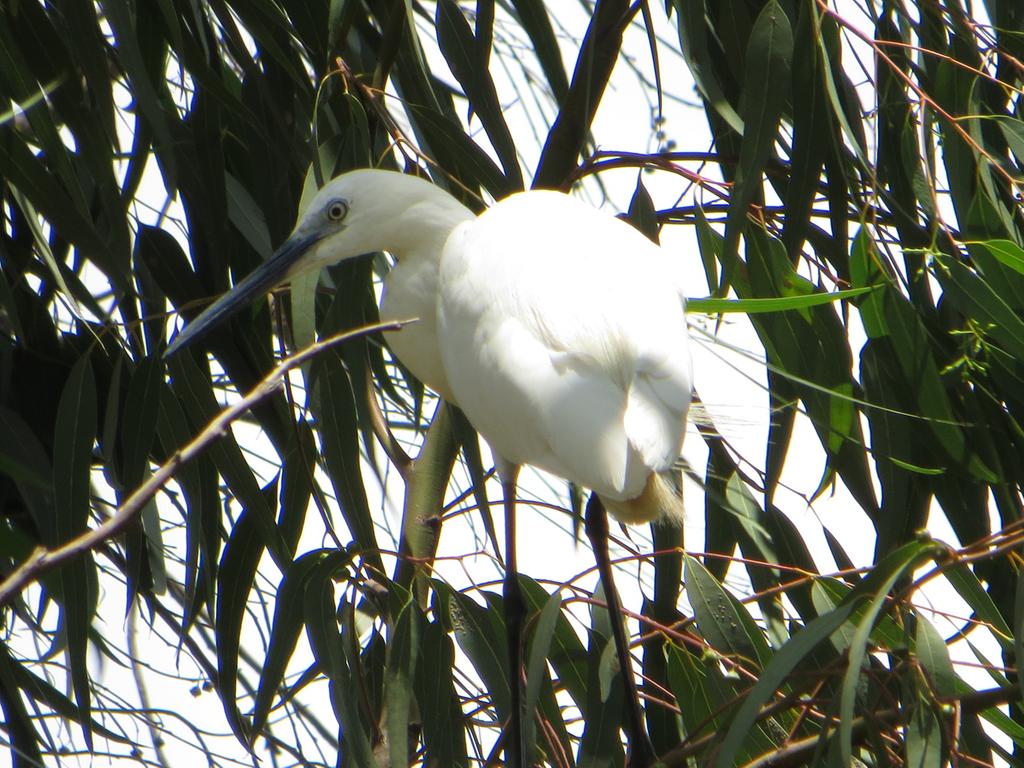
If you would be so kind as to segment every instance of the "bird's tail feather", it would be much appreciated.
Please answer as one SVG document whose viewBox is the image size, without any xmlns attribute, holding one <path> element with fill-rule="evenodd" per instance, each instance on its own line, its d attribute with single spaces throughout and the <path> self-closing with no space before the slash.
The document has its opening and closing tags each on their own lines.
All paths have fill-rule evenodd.
<svg viewBox="0 0 1024 768">
<path fill-rule="evenodd" d="M 681 481 L 677 473 L 670 471 L 651 473 L 641 494 L 633 499 L 617 500 L 602 497 L 602 501 L 608 513 L 617 521 L 633 525 L 659 520 L 675 525 L 681 525 L 684 517 L 684 508 Z"/>
</svg>

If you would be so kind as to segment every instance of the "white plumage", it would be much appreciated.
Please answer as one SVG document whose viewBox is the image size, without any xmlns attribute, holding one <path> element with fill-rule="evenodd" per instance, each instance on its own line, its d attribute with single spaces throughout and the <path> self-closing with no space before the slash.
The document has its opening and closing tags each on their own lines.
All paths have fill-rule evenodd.
<svg viewBox="0 0 1024 768">
<path fill-rule="evenodd" d="M 438 309 L 439 348 L 454 399 L 497 454 L 508 463 L 535 465 L 597 491 L 615 517 L 637 523 L 661 514 L 679 515 L 681 504 L 640 515 L 626 513 L 620 502 L 641 497 L 652 473 L 667 471 L 679 456 L 691 394 L 692 377 L 683 299 L 663 252 L 631 226 L 565 194 L 533 190 L 504 199 L 476 218 L 459 224 L 448 238 L 441 258 Z"/>
<path fill-rule="evenodd" d="M 530 191 L 504 198 L 478 217 L 449 194 L 423 179 L 382 170 L 356 170 L 335 178 L 315 195 L 289 239 L 270 260 L 197 318 L 175 340 L 168 353 L 190 342 L 257 294 L 302 272 L 372 251 L 387 250 L 397 261 L 385 279 L 381 318 L 419 321 L 387 336 L 393 351 L 414 374 L 442 396 L 460 406 L 506 468 L 529 463 L 597 491 L 613 516 L 630 523 L 683 515 L 681 499 L 665 475 L 680 454 L 691 393 L 692 374 L 682 291 L 664 252 L 629 225 L 570 196 L 554 191 Z"/>
<path fill-rule="evenodd" d="M 521 721 L 522 630 L 526 609 L 516 573 L 514 488 L 519 464 L 531 464 L 595 490 L 610 515 L 629 523 L 682 518 L 682 498 L 669 471 L 681 451 L 692 381 L 684 296 L 665 253 L 626 223 L 559 192 L 530 191 L 500 201 L 478 217 L 447 193 L 422 179 L 380 170 L 358 170 L 335 178 L 315 195 L 292 234 L 272 258 L 194 320 L 176 337 L 167 354 L 189 343 L 254 297 L 299 273 L 372 251 L 389 250 L 397 261 L 384 280 L 381 315 L 384 320 L 420 320 L 387 336 L 393 352 L 419 379 L 461 409 L 495 452 L 504 489 L 506 549 L 504 589 L 510 677 L 509 737 L 505 749 L 507 764 L 519 768 L 527 763 L 527 747 Z M 653 760 L 653 749 L 645 734 L 623 624 L 611 623 L 625 689 L 631 748 L 644 766 Z M 607 549 L 607 524 L 600 505 L 588 503 L 586 529 L 594 547 L 610 611 L 620 611 Z"/>
</svg>

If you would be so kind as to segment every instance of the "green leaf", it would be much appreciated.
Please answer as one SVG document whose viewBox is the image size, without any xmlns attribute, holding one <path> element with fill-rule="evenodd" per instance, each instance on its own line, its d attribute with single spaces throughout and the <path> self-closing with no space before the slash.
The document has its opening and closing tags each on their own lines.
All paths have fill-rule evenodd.
<svg viewBox="0 0 1024 768">
<path fill-rule="evenodd" d="M 0 309 L 4 314 L 15 339 L 20 343 L 25 344 L 29 342 L 25 337 L 25 332 L 21 324 L 18 308 L 16 304 L 14 295 L 12 291 L 6 275 L 0 269 Z"/>
<path fill-rule="evenodd" d="M 534 723 L 534 714 L 539 700 L 550 648 L 560 614 L 562 600 L 560 591 L 555 591 L 544 605 L 537 620 L 532 634 L 527 661 L 527 681 L 524 702 L 523 724 L 526 729 L 526 740 L 527 748 L 526 763 L 532 765 L 536 739 Z"/>
<path fill-rule="evenodd" d="M 875 287 L 863 287 L 832 292 L 812 293 L 799 296 L 789 296 L 773 298 L 726 299 L 710 297 L 687 299 L 687 312 L 710 314 L 736 312 L 751 314 L 803 309 L 853 298 L 875 290 Z"/>
<path fill-rule="evenodd" d="M 831 161 L 842 165 L 842 156 L 848 155 L 843 136 L 847 138 L 861 167 L 871 170 L 871 164 L 866 154 L 866 144 L 863 125 L 860 119 L 860 105 L 853 88 L 841 65 L 840 31 L 837 22 L 827 15 L 819 18 L 815 37 L 819 54 L 822 60 L 821 72 L 823 85 L 831 106 L 831 117 L 838 122 L 843 131 L 830 131 L 830 152 L 835 153 Z M 848 198 L 850 182 L 837 173 L 840 167 L 829 169 L 830 178 L 844 202 Z M 833 229 L 837 232 L 845 232 L 845 208 L 840 205 L 833 205 Z M 836 226 L 835 216 L 842 217 L 840 226 Z"/>
<path fill-rule="evenodd" d="M 931 623 L 918 613 L 916 619 L 915 648 L 918 661 L 930 680 L 935 692 L 940 697 L 955 697 L 957 690 L 957 677 L 954 671 L 946 642 Z"/>
<path fill-rule="evenodd" d="M 23 664 L 16 661 L 9 656 L 5 647 L 0 646 L 0 701 L 5 693 L 20 690 L 23 695 L 31 699 L 36 707 L 42 706 L 48 707 L 61 716 L 75 722 L 81 721 L 83 715 L 75 703 L 43 677 L 32 674 Z M 112 731 L 93 718 L 89 726 L 95 735 L 119 744 L 132 744 L 130 737 Z M 38 768 L 40 763 L 31 763 L 32 768 Z M 13 702 L 9 702 L 13 707 L 18 706 Z M 4 712 L 10 711 L 5 705 Z"/>
<path fill-rule="evenodd" d="M 715 650 L 732 658 L 745 666 L 749 665 L 755 669 L 772 657 L 763 636 L 749 616 L 742 616 L 746 611 L 725 591 L 714 577 L 694 558 L 685 556 L 684 579 L 686 591 L 702 635 Z M 752 626 L 754 630 L 753 636 L 749 631 Z"/>
<path fill-rule="evenodd" d="M 231 492 L 257 522 L 266 547 L 277 563 L 284 565 L 291 561 L 292 557 L 275 523 L 273 510 L 245 459 L 232 433 L 228 432 L 210 446 L 208 451 L 218 470 L 226 480 Z M 181 404 L 194 429 L 198 431 L 215 418 L 219 410 L 211 385 L 209 375 L 198 367 L 189 353 L 173 356 L 169 363 L 172 380 L 171 388 Z"/>
<path fill-rule="evenodd" d="M 346 754 L 350 755 L 354 765 L 371 767 L 377 765 L 369 739 L 370 730 L 360 716 L 360 698 L 352 693 L 361 689 L 361 682 L 358 678 L 358 660 L 356 632 L 354 625 L 354 606 L 343 603 L 340 608 L 335 606 L 332 589 L 328 588 L 329 582 L 326 578 L 315 583 L 311 581 L 305 593 L 304 607 L 307 636 L 317 662 L 328 678 L 331 702 L 341 730 L 341 740 Z M 338 613 L 344 615 L 344 632 L 338 632 Z"/>
<path fill-rule="evenodd" d="M 580 639 L 565 613 L 559 611 L 548 652 L 548 661 L 554 670 L 560 685 L 571 697 L 585 719 L 587 714 L 587 675 L 586 652 Z M 525 576 L 521 576 L 520 580 L 524 597 L 530 613 L 544 611 L 552 598 L 539 583 Z"/>
<path fill-rule="evenodd" d="M 189 626 L 204 602 L 213 600 L 220 549 L 220 501 L 218 493 L 216 469 L 209 455 L 202 455 L 178 469 L 174 477 L 184 496 L 185 508 L 185 589 L 190 601 L 190 608 L 186 613 L 184 625 Z M 163 387 L 157 430 L 163 452 L 167 455 L 189 442 L 192 436 L 182 404 L 169 387 Z"/>
<path fill-rule="evenodd" d="M 684 648 L 669 644 L 667 651 L 668 665 L 668 675 L 672 690 L 679 707 L 687 738 L 692 740 L 712 732 L 721 726 L 718 710 L 719 702 L 715 701 L 709 692 L 706 677 L 709 673 L 707 668 L 696 663 L 694 656 Z"/>
<path fill-rule="evenodd" d="M 409 115 L 429 139 L 445 147 L 446 154 L 450 154 L 446 167 L 470 186 L 477 185 L 482 186 L 498 200 L 518 190 L 506 177 L 486 153 L 466 135 L 461 125 L 455 120 L 435 111 L 410 105 Z"/>
<path fill-rule="evenodd" d="M 411 709 L 414 705 L 413 686 L 418 656 L 421 616 L 412 594 L 396 587 L 392 591 L 391 596 L 394 600 L 400 592 L 402 606 L 393 618 L 388 640 L 386 665 L 384 673 L 384 691 L 387 728 L 391 765 L 406 765 L 410 763 L 408 752 L 409 729 Z"/>
<path fill-rule="evenodd" d="M 764 346 L 769 364 L 790 381 L 781 392 L 772 394 L 774 401 L 791 402 L 794 394 L 799 394 L 829 460 L 819 492 L 826 486 L 833 472 L 837 471 L 855 499 L 871 515 L 877 504 L 863 446 L 864 439 L 853 401 L 852 356 L 849 340 L 835 306 L 823 305 L 785 313 L 751 316 L 751 321 Z M 809 295 L 816 290 L 814 285 L 795 270 L 782 242 L 760 227 L 748 227 L 746 234 L 746 272 L 749 282 L 735 282 L 736 291 L 745 298 L 751 294 L 756 297 Z"/>
<path fill-rule="evenodd" d="M 843 581 L 826 577 L 815 579 L 812 589 L 812 598 L 819 613 L 825 613 L 833 610 L 843 602 L 851 592 L 851 587 Z M 877 646 L 888 649 L 904 649 L 907 645 L 906 632 L 889 615 L 883 615 L 877 621 L 870 634 L 870 641 Z M 837 650 L 844 652 L 848 649 L 852 641 L 855 628 L 863 617 L 866 609 L 863 605 L 851 614 L 849 623 L 837 631 L 831 641 Z"/>
<path fill-rule="evenodd" d="M 307 423 L 296 424 L 294 440 L 286 449 L 279 478 L 281 484 L 279 526 L 286 543 L 294 550 L 298 545 L 302 532 L 314 487 L 314 470 L 317 453 L 312 431 Z"/>
<path fill-rule="evenodd" d="M 12 768 L 35 768 L 45 764 L 40 749 L 40 739 L 22 696 L 22 685 L 18 684 L 14 674 L 22 667 L 10 656 L 5 644 L 0 644 L 0 709 L 3 713 L 6 730 L 6 738 L 11 746 Z"/>
<path fill-rule="evenodd" d="M 218 573 L 215 620 L 214 624 L 218 675 L 216 685 L 228 723 L 237 739 L 243 743 L 249 743 L 252 733 L 249 722 L 245 721 L 239 712 L 236 695 L 241 632 L 250 593 L 264 548 L 255 514 L 246 509 L 238 518 L 225 545 Z"/>
<path fill-rule="evenodd" d="M 724 238 L 712 228 L 706 217 L 702 206 L 698 205 L 695 209 L 697 241 L 705 276 L 709 291 L 718 292 L 720 288 L 717 265 L 723 258 Z M 692 305 L 695 300 L 689 299 L 688 304 L 689 311 L 700 311 Z"/>
<path fill-rule="evenodd" d="M 628 221 L 639 231 L 655 244 L 659 243 L 659 224 L 655 207 L 651 197 L 646 187 L 643 183 L 643 173 L 638 173 L 633 195 L 631 199 L 628 211 Z"/>
<path fill-rule="evenodd" d="M 966 564 L 954 562 L 943 569 L 943 574 L 959 595 L 971 608 L 977 619 L 987 625 L 993 636 L 1004 651 L 1012 650 L 1014 635 L 1004 617 L 975 572 Z"/>
<path fill-rule="evenodd" d="M 942 286 L 945 294 L 964 314 L 987 326 L 989 336 L 1010 355 L 1018 359 L 1024 359 L 1024 321 L 1016 310 L 1009 305 L 997 286 L 991 284 L 956 259 L 937 257 L 934 273 Z"/>
<path fill-rule="evenodd" d="M 323 355 L 316 359 L 310 376 L 315 396 L 315 412 L 319 415 L 321 446 L 343 517 L 362 554 L 373 568 L 383 572 L 374 526 L 366 495 L 361 469 L 361 461 L 357 433 L 355 393 L 347 372 L 340 358 L 335 355 Z"/>
<path fill-rule="evenodd" d="M 730 202 L 726 226 L 726 252 L 735 253 L 746 219 L 749 207 L 762 188 L 762 175 L 777 135 L 779 122 L 789 95 L 790 69 L 793 51 L 792 29 L 786 13 L 776 0 L 770 0 L 762 8 L 755 22 L 748 41 L 740 107 L 740 114 L 743 120 L 743 142 Z"/>
<path fill-rule="evenodd" d="M 777 650 L 742 703 L 721 743 L 721 747 L 714 764 L 715 768 L 730 768 L 757 719 L 760 710 L 790 674 L 814 649 L 848 621 L 853 613 L 866 601 L 870 607 L 858 627 L 854 643 L 859 650 L 851 653 L 851 658 L 843 688 L 843 708 L 840 724 L 840 736 L 848 741 L 852 717 L 847 710 L 848 680 L 856 681 L 860 673 L 860 665 L 865 648 L 866 637 L 893 584 L 923 560 L 936 554 L 935 544 L 913 542 L 893 552 L 877 565 L 863 581 L 832 611 L 821 615 L 793 634 L 790 640 L 781 648 Z"/>
<path fill-rule="evenodd" d="M 55 544 L 66 544 L 86 530 L 90 507 L 90 477 L 93 444 L 96 437 L 97 421 L 97 391 L 92 367 L 88 354 L 78 359 L 69 375 L 59 402 L 54 439 L 53 475 Z M 68 665 L 76 702 L 83 716 L 82 725 L 87 744 L 91 746 L 90 711 L 90 677 L 87 665 L 88 636 L 95 608 L 96 594 L 90 595 L 90 584 L 95 585 L 95 570 L 91 555 L 71 561 L 61 568 L 62 612 L 67 643 Z"/>
<path fill-rule="evenodd" d="M 604 600 L 600 583 L 594 595 L 595 602 L 591 605 L 591 624 L 587 652 L 588 670 L 586 718 L 579 748 L 578 761 L 579 768 L 609 768 L 623 764 L 622 746 L 618 734 L 621 721 L 623 686 L 617 683 L 617 661 L 611 636 L 611 621 L 621 617 L 610 617 L 606 608 L 602 607 Z"/>
<path fill-rule="evenodd" d="M 428 622 L 421 629 L 420 659 L 416 666 L 416 698 L 422 720 L 424 745 L 426 753 L 424 764 L 465 768 L 469 765 L 466 747 L 466 723 L 455 687 L 454 673 L 456 668 L 456 662 L 453 643 L 440 622 Z"/>
<path fill-rule="evenodd" d="M 682 527 L 654 524 L 651 528 L 653 550 L 657 553 L 654 562 L 653 597 L 645 597 L 642 606 L 642 614 L 645 620 L 640 627 L 674 626 L 683 617 L 677 607 L 681 593 L 684 543 L 684 532 Z M 643 639 L 642 652 L 642 674 L 641 695 L 646 694 L 652 698 L 660 697 L 662 691 L 671 690 L 667 654 L 671 642 L 667 634 L 649 631 Z M 645 706 L 646 725 L 655 754 L 663 754 L 679 743 L 683 736 L 682 723 L 676 712 L 667 706 Z"/>
<path fill-rule="evenodd" d="M 515 11 L 519 21 L 529 38 L 551 90 L 556 103 L 562 103 L 568 92 L 569 86 L 560 45 L 551 24 L 546 5 L 542 0 L 512 0 L 511 4 Z"/>
<path fill-rule="evenodd" d="M 438 44 L 453 73 L 463 88 L 471 108 L 479 118 L 502 164 L 506 178 L 514 188 L 521 190 L 524 186 L 514 141 L 504 118 L 495 87 L 487 68 L 481 67 L 473 55 L 479 44 L 476 40 L 463 13 L 454 0 L 440 0 L 436 7 L 436 24 Z"/>
<path fill-rule="evenodd" d="M 892 456 L 887 458 L 895 465 L 910 472 L 924 475 L 935 476 L 942 476 L 947 472 L 946 468 L 931 468 L 918 466 L 908 462 L 904 461 Z"/>
<path fill-rule="evenodd" d="M 119 495 L 121 499 L 143 483 L 149 468 L 148 464 L 158 422 L 153 416 L 159 409 L 164 376 L 161 358 L 146 357 L 139 362 L 131 378 L 120 424 L 122 469 L 120 476 L 124 487 Z M 140 517 L 140 524 L 131 526 L 126 535 L 126 555 L 128 559 L 128 604 L 130 604 L 139 588 L 155 588 L 157 592 L 162 592 L 166 581 L 158 513 L 155 504 L 147 504 Z M 138 583 L 141 573 L 147 573 L 145 585 Z M 116 402 L 107 406 L 116 411 Z M 146 563 L 138 562 L 141 557 L 148 558 Z"/>
<path fill-rule="evenodd" d="M 507 645 L 501 597 L 492 593 L 483 593 L 488 607 L 483 608 L 466 596 L 435 580 L 434 585 L 444 596 L 447 612 L 447 618 L 454 630 L 456 640 L 485 684 L 502 719 L 510 716 L 510 698 Z"/>
<path fill-rule="evenodd" d="M 677 11 L 677 26 L 681 50 L 701 94 L 706 101 L 725 122 L 738 134 L 743 134 L 744 122 L 727 98 L 718 74 L 719 68 L 712 57 L 708 44 L 708 39 L 714 31 L 707 29 L 705 0 L 671 0 Z"/>
<path fill-rule="evenodd" d="M 14 482 L 45 544 L 52 546 L 57 544 L 56 514 L 53 509 L 55 488 L 53 471 L 46 451 L 27 423 L 13 410 L 0 406 L 0 432 L 9 438 L 0 442 L 0 471 Z"/>
<path fill-rule="evenodd" d="M 786 214 L 784 221 L 782 238 L 788 254 L 795 259 L 802 250 L 804 241 L 808 233 L 814 200 L 818 192 L 823 165 L 829 150 L 830 125 L 815 39 L 818 33 L 815 14 L 799 12 L 797 16 L 795 30 L 792 69 L 792 121 L 791 174 L 785 192 L 784 203 Z"/>
<path fill-rule="evenodd" d="M 906 768 L 939 768 L 947 764 L 944 759 L 942 746 L 943 738 L 943 731 L 932 709 L 919 703 L 914 708 L 907 727 L 906 746 Z"/>
<path fill-rule="evenodd" d="M 137 101 L 140 112 L 150 126 L 163 150 L 161 154 L 161 169 L 170 188 L 175 188 L 177 182 L 176 163 L 173 152 L 174 140 L 161 98 L 151 79 L 140 44 L 140 37 L 133 23 L 129 5 L 121 2 L 112 2 L 105 9 L 106 21 L 110 24 L 120 64 L 124 69 L 133 97 Z"/>
<path fill-rule="evenodd" d="M 439 513 L 444 507 L 446 495 L 458 451 L 454 410 L 442 402 L 438 406 L 416 461 L 414 470 L 407 480 L 405 507 L 403 513 L 401 547 L 413 556 L 397 566 L 395 580 L 406 589 L 410 588 L 417 573 L 423 575 L 424 569 L 416 563 L 430 563 L 435 556 L 441 532 Z M 424 601 L 428 582 L 422 577 L 416 580 L 417 592 Z"/>
<path fill-rule="evenodd" d="M 878 564 L 855 591 L 866 595 L 867 609 L 859 620 L 848 650 L 848 662 L 840 694 L 839 733 L 840 746 L 844 764 L 850 764 L 852 757 L 852 725 L 854 717 L 854 706 L 860 678 L 868 652 L 868 640 L 877 619 L 889 599 L 889 593 L 898 581 L 909 573 L 926 558 L 934 557 L 940 550 L 937 545 L 929 542 L 911 542 L 891 554 Z"/>
<path fill-rule="evenodd" d="M 868 287 L 882 285 L 886 282 L 870 233 L 866 228 L 860 227 L 853 239 L 850 258 L 851 279 L 854 285 Z M 860 305 L 861 318 L 869 338 L 878 338 L 888 335 L 889 331 L 885 317 L 884 304 L 884 294 L 876 293 L 863 300 Z"/>
<path fill-rule="evenodd" d="M 266 220 L 256 201 L 242 184 L 234 175 L 227 173 L 225 177 L 229 219 L 261 258 L 265 260 L 271 256 L 273 250 Z"/>
<path fill-rule="evenodd" d="M 1024 250 L 1014 242 L 1007 240 L 998 240 L 976 241 L 968 244 L 980 246 L 988 251 L 1001 263 L 1009 267 L 1020 274 L 1024 274 Z"/>
<path fill-rule="evenodd" d="M 269 644 L 261 672 L 252 717 L 252 737 L 259 735 L 266 724 L 274 698 L 284 678 L 286 668 L 304 626 L 305 612 L 304 594 L 308 588 L 322 589 L 329 583 L 328 578 L 352 559 L 346 551 L 319 549 L 304 554 L 293 562 L 286 571 L 277 589 L 273 618 L 270 628 Z"/>
<path fill-rule="evenodd" d="M 79 304 L 83 303 L 96 315 L 102 317 L 105 313 L 100 310 L 92 297 L 76 279 L 58 261 L 43 230 L 43 221 L 37 212 L 35 206 L 16 188 L 11 188 L 10 196 L 24 214 L 33 236 L 35 247 L 40 257 L 47 267 L 51 277 L 60 290 L 60 297 L 77 319 L 82 319 L 84 314 Z"/>
<path fill-rule="evenodd" d="M 1017 576 L 1016 585 L 1014 607 L 1014 629 L 1016 630 L 1013 636 L 1014 641 L 1013 646 L 1016 658 L 1024 658 L 1024 573 L 1018 572 Z M 1017 682 L 1022 694 L 1024 694 L 1024 681 L 1018 675 Z"/>
<path fill-rule="evenodd" d="M 924 419 L 928 431 L 935 439 L 920 447 L 932 455 L 895 457 L 914 466 L 925 467 L 945 466 L 949 462 L 968 465 L 975 477 L 991 482 L 997 477 L 973 451 L 955 415 L 937 365 L 927 329 L 912 303 L 892 286 L 871 293 L 861 306 L 865 328 L 873 339 L 886 340 L 881 344 L 868 343 L 861 354 L 868 401 L 881 407 L 866 410 L 873 427 L 873 441 L 878 449 L 876 435 L 890 434 L 905 441 L 915 436 L 894 411 L 903 411 Z M 854 282 L 876 284 L 883 279 L 869 236 L 863 231 L 857 235 L 851 260 Z M 879 383 L 872 387 L 872 370 L 885 375 L 873 377 Z M 891 456 L 897 448 L 880 452 Z M 906 402 L 895 399 L 902 394 Z M 871 355 L 878 355 L 880 359 L 873 360 Z M 933 452 L 937 446 L 942 452 Z"/>
</svg>

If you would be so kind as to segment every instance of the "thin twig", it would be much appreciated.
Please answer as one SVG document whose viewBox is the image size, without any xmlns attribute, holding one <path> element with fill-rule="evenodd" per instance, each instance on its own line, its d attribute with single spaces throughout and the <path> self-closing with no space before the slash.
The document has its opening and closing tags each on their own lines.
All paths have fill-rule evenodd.
<svg viewBox="0 0 1024 768">
<path fill-rule="evenodd" d="M 400 329 L 412 320 L 374 324 L 335 335 L 317 342 L 285 359 L 243 397 L 239 401 L 224 409 L 187 445 L 175 453 L 151 475 L 149 479 L 135 490 L 113 514 L 96 527 L 57 548 L 50 549 L 40 546 L 0 584 L 0 605 L 7 603 L 44 573 L 94 548 L 119 534 L 132 522 L 145 506 L 174 475 L 178 469 L 223 435 L 231 424 L 252 407 L 278 389 L 289 371 L 314 357 L 325 350 L 344 342 L 367 334 Z"/>
</svg>

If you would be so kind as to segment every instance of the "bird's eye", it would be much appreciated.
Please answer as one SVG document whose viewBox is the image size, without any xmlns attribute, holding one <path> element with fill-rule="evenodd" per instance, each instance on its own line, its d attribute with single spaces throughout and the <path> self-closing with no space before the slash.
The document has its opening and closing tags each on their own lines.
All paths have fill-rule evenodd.
<svg viewBox="0 0 1024 768">
<path fill-rule="evenodd" d="M 347 202 L 342 199 L 335 199 L 329 203 L 326 209 L 327 216 L 332 221 L 340 221 L 344 219 L 348 212 L 349 208 Z"/>
</svg>

